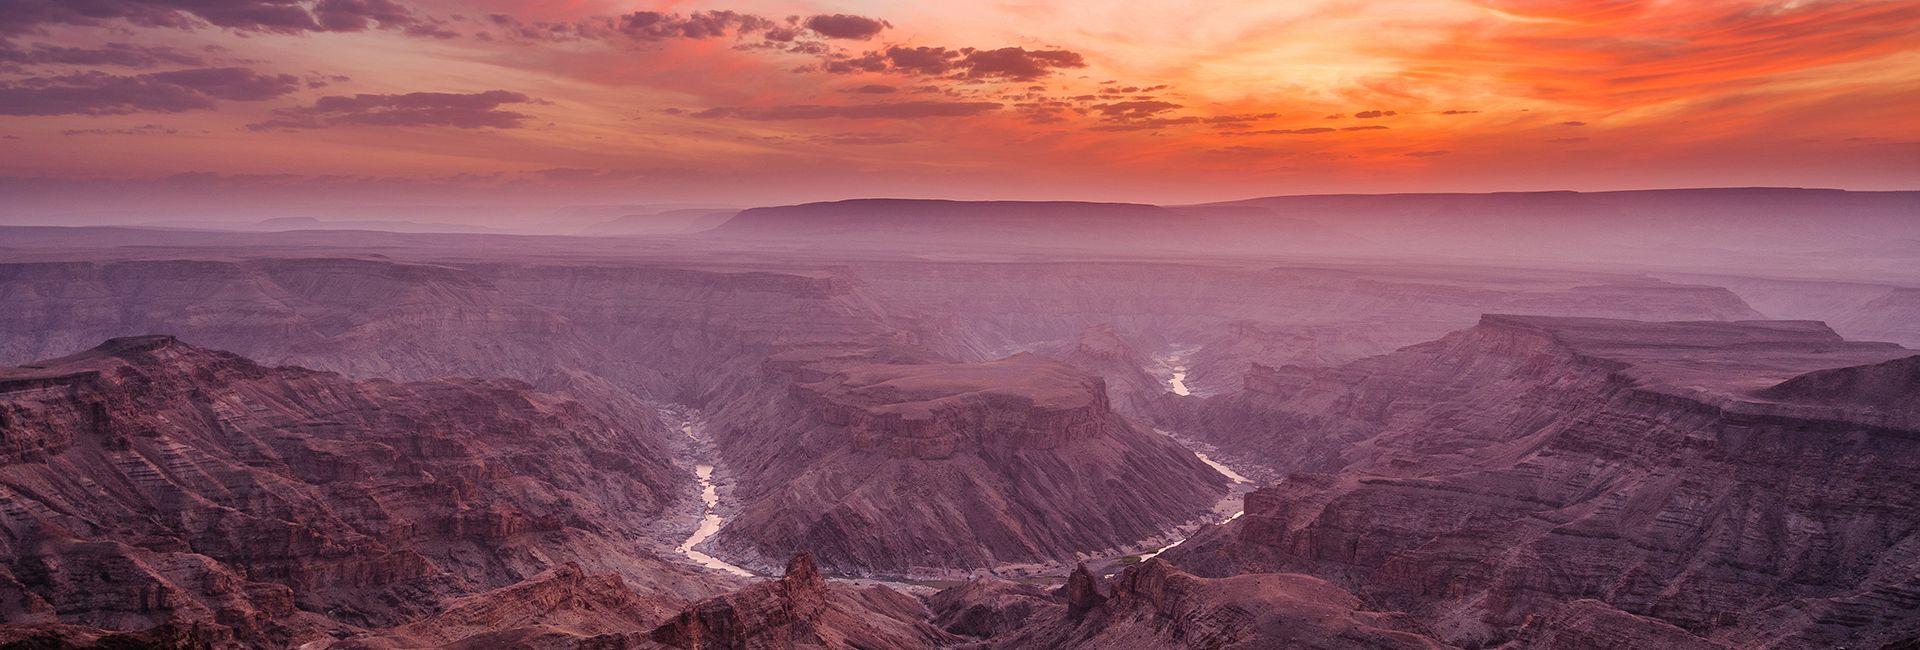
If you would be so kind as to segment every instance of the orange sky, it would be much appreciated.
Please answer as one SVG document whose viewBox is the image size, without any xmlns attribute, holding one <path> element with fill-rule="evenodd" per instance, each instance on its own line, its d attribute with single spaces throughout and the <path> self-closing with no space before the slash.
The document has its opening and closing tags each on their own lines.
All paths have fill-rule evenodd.
<svg viewBox="0 0 1920 650">
<path fill-rule="evenodd" d="M 441 202 L 488 195 L 544 203 L 675 202 L 758 204 L 870 195 L 1192 201 L 1287 193 L 1571 189 L 1749 185 L 1913 189 L 1920 162 L 1920 1 L 1400 0 L 1195 3 L 1183 0 L 950 2 L 678 2 L 378 0 L 102 0 L 83 12 L 60 0 L 28 0 L 0 22 L 0 189 L 22 205 L 73 206 L 105 196 L 177 200 Z"/>
</svg>

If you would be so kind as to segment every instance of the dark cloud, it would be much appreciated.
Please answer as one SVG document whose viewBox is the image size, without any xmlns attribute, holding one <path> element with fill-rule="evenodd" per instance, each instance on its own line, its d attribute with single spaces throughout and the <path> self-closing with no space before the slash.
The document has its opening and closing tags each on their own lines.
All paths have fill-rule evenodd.
<svg viewBox="0 0 1920 650">
<path fill-rule="evenodd" d="M 1567 121 L 1560 124 L 1571 127 L 1580 127 L 1585 126 L 1588 124 L 1583 121 Z"/>
<path fill-rule="evenodd" d="M 134 68 L 144 68 L 166 65 L 204 66 L 206 62 L 198 56 L 169 47 L 149 47 L 120 43 L 108 43 L 96 48 L 79 48 L 37 43 L 26 49 L 0 47 L 0 63 L 11 63 L 27 65 L 44 64 L 57 64 L 95 66 L 118 66 Z"/>
<path fill-rule="evenodd" d="M 1478 110 L 1466 110 L 1452 109 L 1444 111 L 1440 114 L 1447 115 L 1472 114 L 1481 112 Z"/>
<path fill-rule="evenodd" d="M 1353 117 L 1361 119 L 1369 119 L 1394 116 L 1398 114 L 1394 111 L 1368 110 L 1354 113 Z"/>
<path fill-rule="evenodd" d="M 176 135 L 178 130 L 158 124 L 145 124 L 132 127 L 109 129 L 102 128 L 86 129 L 70 129 L 61 131 L 62 136 L 105 135 Z"/>
<path fill-rule="evenodd" d="M 892 25 L 888 22 L 881 20 L 854 15 L 841 14 L 815 15 L 805 19 L 804 27 L 826 38 L 835 39 L 866 40 L 870 39 Z"/>
<path fill-rule="evenodd" d="M 947 73 L 952 67 L 952 61 L 960 57 L 962 53 L 943 47 L 928 47 L 924 46 L 908 47 L 894 46 L 886 50 L 883 64 L 890 64 L 893 68 L 907 73 L 934 76 Z"/>
<path fill-rule="evenodd" d="M 0 82 L 0 115 L 107 115 L 143 112 L 178 112 L 215 108 L 216 100 L 261 101 L 276 98 L 296 91 L 302 86 L 300 79 L 291 75 L 264 75 L 245 68 L 230 67 L 193 69 L 126 76 L 89 72 Z"/>
<path fill-rule="evenodd" d="M 894 86 L 881 84 L 867 84 L 859 86 L 845 89 L 841 92 L 861 94 L 890 94 L 895 93 L 899 90 Z"/>
<path fill-rule="evenodd" d="M 911 141 L 906 137 L 893 134 L 871 133 L 838 133 L 840 134 L 823 135 L 810 137 L 807 141 L 815 144 L 856 145 L 860 146 L 898 144 Z"/>
<path fill-rule="evenodd" d="M 209 25 L 242 31 L 286 33 L 329 31 L 359 31 L 375 27 L 414 31 L 429 23 L 418 18 L 410 10 L 389 0 L 321 0 L 311 6 L 297 0 L 0 0 L 0 34 L 31 32 L 48 25 L 98 25 L 120 20 L 135 26 L 186 29 Z"/>
<path fill-rule="evenodd" d="M 696 11 L 685 16 L 652 11 L 640 11 L 618 17 L 617 31 L 637 40 L 657 40 L 673 38 L 703 39 L 773 29 L 778 25 L 765 17 L 726 10 Z"/>
<path fill-rule="evenodd" d="M 969 116 L 999 110 L 1004 105 L 994 102 L 958 102 L 915 101 L 911 102 L 846 105 L 793 105 L 766 107 L 717 107 L 694 113 L 693 117 L 710 118 L 725 118 L 768 121 L 775 120 L 800 120 L 838 118 L 859 119 L 903 119 Z"/>
<path fill-rule="evenodd" d="M 1057 69 L 1086 67 L 1083 57 L 1079 53 L 1063 50 L 1028 50 L 1018 47 L 1006 47 L 993 50 L 964 50 L 965 56 L 957 66 L 965 70 L 966 78 L 993 78 L 1023 81 L 1031 81 L 1045 76 Z"/>
<path fill-rule="evenodd" d="M 1202 123 L 1204 119 L 1196 116 L 1183 116 L 1181 117 L 1153 118 L 1139 119 L 1117 124 L 1108 124 L 1094 127 L 1090 130 L 1099 131 L 1133 131 L 1150 130 L 1174 126 L 1178 126 Z"/>
<path fill-rule="evenodd" d="M 278 119 L 249 125 L 254 130 L 306 129 L 348 125 L 375 126 L 438 126 L 460 128 L 519 128 L 529 115 L 500 108 L 505 105 L 533 103 L 537 101 L 523 94 L 501 90 L 468 94 L 424 92 L 400 94 L 363 94 L 322 97 L 310 106 L 277 111 Z"/>
<path fill-rule="evenodd" d="M 1211 116 L 1204 119 L 1205 123 L 1220 125 L 1220 128 L 1229 128 L 1243 125 L 1252 122 L 1276 118 L 1281 114 L 1273 112 L 1266 113 L 1230 114 Z"/>
<path fill-rule="evenodd" d="M 753 34 L 762 34 L 770 44 L 791 42 L 800 35 L 796 28 L 784 26 L 766 17 L 727 10 L 710 10 L 684 14 L 653 11 L 639 11 L 617 16 L 594 16 L 575 21 L 550 22 L 542 21 L 526 22 L 507 14 L 489 14 L 483 21 L 506 37 L 522 40 L 556 42 L 587 40 L 608 40 L 625 39 L 644 43 L 672 39 L 706 39 L 730 36 L 738 38 Z M 490 32 L 480 36 L 490 39 Z"/>
<path fill-rule="evenodd" d="M 1127 101 L 1092 105 L 1092 109 L 1102 114 L 1104 119 L 1119 121 L 1148 118 L 1158 114 L 1180 108 L 1180 104 L 1162 101 L 1153 100 L 1149 101 Z"/>
<path fill-rule="evenodd" d="M 1034 81 L 1061 69 L 1084 68 L 1086 64 L 1081 54 L 1065 50 L 1029 50 L 1019 47 L 1010 47 L 988 50 L 969 48 L 956 49 L 927 46 L 892 46 L 883 51 L 868 52 L 856 57 L 841 58 L 828 61 L 822 69 L 834 73 L 883 72 L 887 71 L 924 76 L 940 76 L 963 80 Z"/>
</svg>

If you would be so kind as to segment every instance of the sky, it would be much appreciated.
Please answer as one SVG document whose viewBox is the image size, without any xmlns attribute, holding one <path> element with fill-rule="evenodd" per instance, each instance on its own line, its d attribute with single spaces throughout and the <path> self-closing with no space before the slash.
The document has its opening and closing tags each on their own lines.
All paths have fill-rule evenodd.
<svg viewBox="0 0 1920 650">
<path fill-rule="evenodd" d="M 1920 0 L 1301 0 L 1285 2 L 1159 0 L 920 2 L 619 2 L 596 0 L 0 0 L 0 196 L 8 219 L 54 221 L 95 210 L 351 205 L 757 205 L 871 196 L 1192 202 L 1284 194 L 1752 186 L 1914 189 L 1920 158 Z"/>
</svg>

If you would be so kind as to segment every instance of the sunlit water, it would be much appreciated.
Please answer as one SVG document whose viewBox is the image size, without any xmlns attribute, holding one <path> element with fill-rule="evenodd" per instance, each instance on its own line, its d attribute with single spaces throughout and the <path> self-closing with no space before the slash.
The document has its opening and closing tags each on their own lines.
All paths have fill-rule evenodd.
<svg viewBox="0 0 1920 650">
<path fill-rule="evenodd" d="M 701 494 L 704 505 L 704 516 L 695 531 L 676 550 L 702 566 L 750 578 L 754 573 L 718 559 L 694 549 L 719 532 L 724 522 L 718 512 L 718 491 L 713 482 L 714 466 L 710 464 L 696 464 L 695 473 L 701 489 Z M 692 424 L 683 425 L 683 432 L 691 438 L 699 438 L 694 432 Z"/>
<path fill-rule="evenodd" d="M 1187 375 L 1187 370 L 1185 366 L 1176 366 L 1172 368 L 1172 373 L 1169 383 L 1172 392 L 1181 396 L 1188 396 L 1192 393 L 1184 381 Z"/>
<path fill-rule="evenodd" d="M 1194 451 L 1196 458 L 1237 484 L 1252 484 L 1251 480 L 1229 467 L 1210 458 L 1202 452 Z M 1171 391 L 1178 395 L 1185 396 L 1190 395 L 1190 391 L 1184 382 L 1188 369 L 1183 365 L 1172 365 L 1171 376 L 1168 381 Z M 1183 543 L 1187 538 L 1183 538 L 1140 556 L 1141 561 L 1153 558 Z M 1244 510 L 1234 512 L 1217 523 L 1223 524 L 1235 520 L 1244 514 Z"/>
</svg>

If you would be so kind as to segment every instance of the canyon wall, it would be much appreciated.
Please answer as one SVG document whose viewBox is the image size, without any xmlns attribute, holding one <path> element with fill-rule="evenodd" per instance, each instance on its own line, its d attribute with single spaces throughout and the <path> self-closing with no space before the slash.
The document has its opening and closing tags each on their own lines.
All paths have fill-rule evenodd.
<svg viewBox="0 0 1920 650">
<path fill-rule="evenodd" d="M 1865 644 L 1904 641 L 1916 625 L 1914 604 L 1920 603 L 1920 508 L 1908 479 L 1920 468 L 1920 428 L 1883 410 L 1840 406 L 1848 400 L 1899 401 L 1911 413 L 1911 351 L 1889 344 L 1847 342 L 1821 324 L 1799 321 L 1661 323 L 1490 315 L 1477 326 L 1433 342 L 1234 397 L 1208 431 L 1247 455 L 1305 457 L 1304 472 L 1248 496 L 1246 515 L 1167 553 L 1168 560 L 1206 576 L 1295 571 L 1328 579 L 1382 607 L 1411 612 L 1451 644 L 1482 645 L 1546 635 L 1547 613 L 1583 600 L 1586 614 L 1555 614 L 1567 625 L 1629 624 L 1645 633 L 1681 631 L 1698 642 L 1819 648 L 1843 640 Z M 1239 428 L 1227 420 L 1258 413 Z"/>
</svg>

